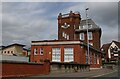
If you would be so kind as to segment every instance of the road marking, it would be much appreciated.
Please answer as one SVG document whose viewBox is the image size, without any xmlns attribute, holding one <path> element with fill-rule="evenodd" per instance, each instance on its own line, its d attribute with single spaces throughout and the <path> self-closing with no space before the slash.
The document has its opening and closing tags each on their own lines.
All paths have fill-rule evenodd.
<svg viewBox="0 0 120 79">
<path fill-rule="evenodd" d="M 116 72 L 117 70 L 114 71 L 109 73 L 108 73 L 95 76 L 92 77 L 98 77 L 109 74 Z"/>
</svg>

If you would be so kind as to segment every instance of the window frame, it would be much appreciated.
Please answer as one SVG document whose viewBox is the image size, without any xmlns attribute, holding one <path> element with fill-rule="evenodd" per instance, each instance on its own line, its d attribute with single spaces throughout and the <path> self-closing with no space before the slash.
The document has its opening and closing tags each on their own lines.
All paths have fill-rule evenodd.
<svg viewBox="0 0 120 79">
<path fill-rule="evenodd" d="M 94 64 L 97 64 L 96 60 L 97 58 L 96 59 L 96 54 L 94 52 Z"/>
<path fill-rule="evenodd" d="M 84 40 L 85 39 L 84 35 L 85 37 L 84 33 L 80 33 L 80 40 Z"/>
<path fill-rule="evenodd" d="M 67 35 L 67 40 L 69 40 L 69 35 Z"/>
<path fill-rule="evenodd" d="M 59 48 L 52 48 L 52 62 L 61 62 L 61 48 L 57 47 Z"/>
<path fill-rule="evenodd" d="M 66 47 L 65 49 L 64 47 L 64 62 L 74 62 L 74 48 L 70 47 Z"/>
<path fill-rule="evenodd" d="M 40 55 L 43 55 L 44 52 L 43 48 L 40 48 Z M 42 51 L 43 53 L 41 53 Z"/>
<path fill-rule="evenodd" d="M 33 49 L 34 55 L 38 55 L 38 48 L 35 48 Z"/>
<path fill-rule="evenodd" d="M 92 62 L 92 52 L 90 50 L 90 64 L 94 64 Z"/>
<path fill-rule="evenodd" d="M 62 37 L 65 37 L 65 33 L 63 31 L 62 33 Z"/>
<path fill-rule="evenodd" d="M 88 40 L 93 40 L 93 33 L 92 32 L 88 32 Z"/>
</svg>

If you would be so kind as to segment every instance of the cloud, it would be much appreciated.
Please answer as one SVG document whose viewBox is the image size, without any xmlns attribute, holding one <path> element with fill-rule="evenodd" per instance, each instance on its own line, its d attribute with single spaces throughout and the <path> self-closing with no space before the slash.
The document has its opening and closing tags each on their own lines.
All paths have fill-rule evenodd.
<svg viewBox="0 0 120 79">
<path fill-rule="evenodd" d="M 96 0 L 98 1 L 94 0 L 33 0 L 35 1 L 31 0 L 2 0 L 2 2 L 118 2 L 120 0 Z"/>
<path fill-rule="evenodd" d="M 2 23 L 2 34 L 3 44 L 6 45 L 17 42 L 19 43 L 23 43 L 29 45 L 30 45 L 30 42 L 34 40 L 42 40 L 57 39 L 57 25 L 57 17 L 60 12 L 63 13 L 69 13 L 71 9 L 73 11 L 78 11 L 81 13 L 82 19 L 85 19 L 85 8 L 87 7 L 91 8 L 89 10 L 89 17 L 93 19 L 93 21 L 102 28 L 102 43 L 105 43 L 110 41 L 114 39 L 116 40 L 118 39 L 117 34 L 118 36 L 118 25 L 117 20 L 118 16 L 117 11 L 117 3 L 108 3 L 110 2 L 104 3 L 99 3 L 91 2 L 93 3 L 87 2 L 88 3 L 82 2 L 9 2 L 4 2 L 2 5 L 2 18 L 3 16 Z M 111 31 L 114 29 L 113 33 L 111 35 Z"/>
<path fill-rule="evenodd" d="M 76 5 L 66 8 L 65 8 L 62 10 L 61 11 L 62 13 L 66 13 L 70 11 L 70 10 L 75 11 L 79 11 L 81 15 L 82 19 L 83 19 L 87 18 L 85 17 L 86 15 L 85 10 L 88 6 L 89 8 L 88 14 L 89 18 L 93 19 L 93 20 L 98 26 L 102 28 L 102 44 L 107 43 L 105 42 L 109 42 L 113 40 L 118 40 L 118 3 L 116 2 L 99 2 L 101 3 L 95 2 L 86 2 L 88 3 L 84 2 L 86 3 L 82 2 L 84 3 L 79 3 Z M 112 31 L 112 35 L 111 33 Z"/>
</svg>

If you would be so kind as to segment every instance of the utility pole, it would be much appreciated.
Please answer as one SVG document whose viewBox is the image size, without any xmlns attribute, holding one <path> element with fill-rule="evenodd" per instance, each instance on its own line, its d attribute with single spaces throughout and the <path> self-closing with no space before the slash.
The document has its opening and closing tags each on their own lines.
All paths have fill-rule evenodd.
<svg viewBox="0 0 120 79">
<path fill-rule="evenodd" d="M 89 53 L 89 40 L 88 29 L 89 29 L 88 26 L 88 16 L 87 12 L 89 9 L 90 8 L 86 8 L 86 20 L 87 32 L 87 43 L 88 55 L 88 64 L 90 64 L 90 60 Z"/>
</svg>

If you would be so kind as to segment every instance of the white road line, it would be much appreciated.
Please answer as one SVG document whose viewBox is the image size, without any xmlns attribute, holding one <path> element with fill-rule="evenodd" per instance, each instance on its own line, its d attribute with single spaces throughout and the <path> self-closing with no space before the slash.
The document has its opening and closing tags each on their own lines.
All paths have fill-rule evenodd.
<svg viewBox="0 0 120 79">
<path fill-rule="evenodd" d="M 117 70 L 114 71 L 109 73 L 108 73 L 95 76 L 92 77 L 98 77 L 109 74 L 116 72 Z"/>
</svg>

